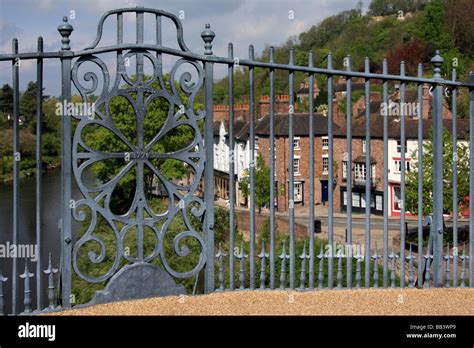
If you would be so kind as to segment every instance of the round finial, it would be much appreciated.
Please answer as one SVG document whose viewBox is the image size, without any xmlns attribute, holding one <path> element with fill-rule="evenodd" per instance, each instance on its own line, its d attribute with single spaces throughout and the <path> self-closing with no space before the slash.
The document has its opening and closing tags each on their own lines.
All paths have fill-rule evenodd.
<svg viewBox="0 0 474 348">
<path fill-rule="evenodd" d="M 432 65 L 433 63 L 434 69 L 434 77 L 439 78 L 441 78 L 441 68 L 444 62 L 444 59 L 441 57 L 439 49 L 435 51 L 435 55 L 431 60 Z"/>
<path fill-rule="evenodd" d="M 69 37 L 72 33 L 73 29 L 72 25 L 68 23 L 68 19 L 66 15 L 63 18 L 63 22 L 62 24 L 58 26 L 58 31 L 62 37 L 61 43 L 62 42 L 61 50 L 69 50 L 71 49 L 69 45 L 70 41 Z"/>
<path fill-rule="evenodd" d="M 212 49 L 212 42 L 215 36 L 215 34 L 210 28 L 210 24 L 206 24 L 205 27 L 205 29 L 206 30 L 202 31 L 201 36 L 203 40 L 205 43 L 204 48 L 205 46 L 205 50 L 204 54 L 207 55 L 211 55 L 213 54 Z"/>
</svg>

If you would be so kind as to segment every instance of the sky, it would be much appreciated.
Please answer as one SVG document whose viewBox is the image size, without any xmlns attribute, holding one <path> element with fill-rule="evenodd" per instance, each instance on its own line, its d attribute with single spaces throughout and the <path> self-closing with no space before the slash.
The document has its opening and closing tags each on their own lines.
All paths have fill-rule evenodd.
<svg viewBox="0 0 474 348">
<path fill-rule="evenodd" d="M 329 16 L 355 7 L 358 0 L 189 0 L 4 0 L 0 0 L 0 54 L 11 53 L 11 41 L 13 37 L 19 38 L 19 52 L 34 52 L 37 47 L 37 38 L 40 34 L 44 40 L 44 51 L 59 51 L 61 38 L 57 30 L 63 16 L 68 16 L 70 24 L 74 27 L 70 44 L 73 50 L 83 49 L 95 39 L 97 31 L 97 24 L 102 14 L 108 10 L 124 7 L 144 6 L 163 10 L 182 17 L 185 44 L 193 52 L 202 54 L 204 49 L 203 41 L 200 36 L 205 24 L 209 23 L 216 36 L 213 42 L 213 51 L 215 55 L 227 57 L 229 41 L 234 44 L 234 56 L 248 58 L 248 46 L 253 43 L 255 50 L 255 56 L 259 56 L 266 45 L 279 45 L 285 42 L 290 36 L 297 35 Z M 60 65 L 58 60 L 45 60 L 44 67 L 44 81 L 45 93 L 51 95 L 60 95 Z M 20 89 L 24 90 L 28 82 L 36 79 L 36 60 L 21 61 L 20 74 Z M 124 41 L 134 42 L 135 38 L 135 25 L 134 18 L 124 16 Z M 176 31 L 172 32 L 171 23 L 163 21 L 163 43 L 176 48 Z M 7 83 L 11 84 L 11 63 L 0 61 L 0 85 Z M 110 16 L 104 27 L 104 37 L 99 46 L 109 40 L 110 45 L 115 34 L 114 22 Z M 145 18 L 145 42 L 152 42 L 154 33 L 148 25 L 152 23 Z M 217 67 L 215 71 L 215 79 L 222 78 L 226 72 L 225 67 Z M 365 10 L 370 0 L 364 0 Z M 112 61 L 112 57 L 104 57 L 106 61 Z"/>
</svg>

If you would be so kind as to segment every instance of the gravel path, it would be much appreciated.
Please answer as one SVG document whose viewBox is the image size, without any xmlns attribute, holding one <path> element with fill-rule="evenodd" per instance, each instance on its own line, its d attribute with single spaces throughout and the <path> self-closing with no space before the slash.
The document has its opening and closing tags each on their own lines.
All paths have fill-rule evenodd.
<svg viewBox="0 0 474 348">
<path fill-rule="evenodd" d="M 362 289 L 358 290 L 331 290 L 299 292 L 295 291 L 237 291 L 195 296 L 175 296 L 119 302 L 60 312 L 52 315 L 474 315 L 474 289 Z"/>
</svg>

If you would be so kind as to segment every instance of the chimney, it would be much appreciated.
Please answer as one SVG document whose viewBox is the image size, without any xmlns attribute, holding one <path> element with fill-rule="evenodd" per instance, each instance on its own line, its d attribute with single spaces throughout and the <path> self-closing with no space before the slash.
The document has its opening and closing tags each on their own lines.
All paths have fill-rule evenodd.
<svg viewBox="0 0 474 348">
<path fill-rule="evenodd" d="M 431 98 L 429 94 L 430 86 L 431 85 L 425 84 L 423 85 L 423 89 L 422 96 L 423 94 L 422 101 L 422 109 L 423 107 L 422 113 L 423 111 L 422 118 L 424 119 L 428 119 L 429 117 L 429 113 L 431 106 Z"/>
</svg>

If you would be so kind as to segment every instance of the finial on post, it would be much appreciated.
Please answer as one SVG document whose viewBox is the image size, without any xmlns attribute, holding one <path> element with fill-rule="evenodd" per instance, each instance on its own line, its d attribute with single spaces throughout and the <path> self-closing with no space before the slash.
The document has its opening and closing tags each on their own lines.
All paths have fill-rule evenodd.
<svg viewBox="0 0 474 348">
<path fill-rule="evenodd" d="M 435 55 L 431 60 L 432 65 L 433 63 L 434 69 L 434 77 L 437 78 L 441 78 L 441 68 L 444 62 L 444 59 L 441 57 L 439 49 L 435 51 Z"/>
<path fill-rule="evenodd" d="M 205 46 L 205 50 L 204 54 L 207 55 L 213 55 L 212 48 L 212 42 L 215 36 L 215 34 L 210 28 L 210 24 L 206 24 L 205 26 L 205 30 L 203 32 L 202 30 L 201 36 L 203 40 L 205 43 L 204 48 Z"/>
<path fill-rule="evenodd" d="M 62 37 L 61 43 L 62 42 L 61 50 L 65 50 L 67 51 L 71 49 L 70 44 L 69 46 L 70 41 L 69 37 L 72 33 L 73 29 L 72 25 L 68 23 L 68 19 L 66 15 L 63 18 L 63 23 L 58 26 L 58 31 Z"/>
</svg>

